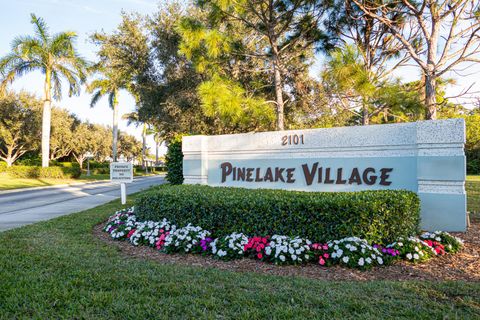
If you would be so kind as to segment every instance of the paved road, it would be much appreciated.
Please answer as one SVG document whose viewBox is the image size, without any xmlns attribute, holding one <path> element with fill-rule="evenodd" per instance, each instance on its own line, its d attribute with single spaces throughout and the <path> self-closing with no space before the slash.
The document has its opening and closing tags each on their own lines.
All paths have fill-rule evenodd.
<svg viewBox="0 0 480 320">
<path fill-rule="evenodd" d="M 56 186 L 38 189 L 22 190 L 11 192 L 0 193 L 0 231 L 6 230 L 76 212 L 82 211 L 111 201 L 120 197 L 120 188 L 118 184 L 113 184 L 109 182 L 96 182 L 81 185 L 65 186 Z M 164 182 L 164 178 L 159 176 L 136 178 L 133 183 L 127 185 L 127 195 Z"/>
</svg>

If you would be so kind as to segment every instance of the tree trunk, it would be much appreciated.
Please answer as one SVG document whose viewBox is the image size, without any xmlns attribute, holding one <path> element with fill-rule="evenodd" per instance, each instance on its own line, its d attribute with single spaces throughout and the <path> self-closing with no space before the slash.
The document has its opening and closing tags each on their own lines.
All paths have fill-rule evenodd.
<svg viewBox="0 0 480 320">
<path fill-rule="evenodd" d="M 6 161 L 7 167 L 11 167 L 13 165 L 14 159 L 10 157 L 7 157 Z"/>
<path fill-rule="evenodd" d="M 42 167 L 49 167 L 49 158 L 50 148 L 49 148 L 51 124 L 51 72 L 47 69 L 44 90 L 44 103 L 43 107 L 42 128 L 42 139 L 41 143 L 42 163 Z"/>
<path fill-rule="evenodd" d="M 275 60 L 273 64 L 274 72 L 274 79 L 275 89 L 277 108 L 277 130 L 284 130 L 284 109 L 283 92 L 283 88 L 281 74 L 279 67 L 276 61 Z"/>
<path fill-rule="evenodd" d="M 158 165 L 158 161 L 159 157 L 158 153 L 159 149 L 159 145 L 158 141 L 155 141 L 155 148 L 156 146 L 155 154 L 156 152 L 155 157 L 156 161 L 155 163 L 157 167 Z"/>
<path fill-rule="evenodd" d="M 362 103 L 363 104 L 362 109 L 362 125 L 369 125 L 369 116 L 368 107 L 364 100 Z"/>
<path fill-rule="evenodd" d="M 112 149 L 113 161 L 116 162 L 117 162 L 117 150 L 118 130 L 118 106 L 116 102 L 114 102 L 113 115 L 113 126 L 112 145 Z"/>
<path fill-rule="evenodd" d="M 425 102 L 427 111 L 427 115 L 426 116 L 427 120 L 436 120 L 437 118 L 436 92 L 436 80 L 434 76 L 432 75 L 427 74 L 425 78 Z"/>
<path fill-rule="evenodd" d="M 143 170 L 147 170 L 146 159 L 146 126 L 147 125 L 143 124 L 142 133 L 142 164 Z"/>
</svg>

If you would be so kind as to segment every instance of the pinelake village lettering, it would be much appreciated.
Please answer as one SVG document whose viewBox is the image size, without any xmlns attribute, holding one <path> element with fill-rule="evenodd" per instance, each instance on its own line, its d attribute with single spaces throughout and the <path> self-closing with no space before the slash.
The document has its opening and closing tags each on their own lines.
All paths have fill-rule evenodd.
<svg viewBox="0 0 480 320">
<path fill-rule="evenodd" d="M 305 164 L 301 166 L 304 179 L 307 185 L 312 185 L 313 183 L 322 184 L 356 184 L 375 185 L 378 181 L 378 185 L 389 186 L 392 182 L 388 180 L 394 168 L 380 168 L 377 172 L 376 168 L 368 167 L 364 169 L 354 168 L 347 172 L 344 168 L 333 169 L 329 167 L 321 167 L 318 161 L 311 165 Z M 228 177 L 233 181 L 258 182 L 270 182 L 293 183 L 296 181 L 295 174 L 296 168 L 266 167 L 268 168 L 235 167 L 229 162 L 223 162 L 220 166 L 222 173 L 222 183 L 226 182 Z"/>
</svg>

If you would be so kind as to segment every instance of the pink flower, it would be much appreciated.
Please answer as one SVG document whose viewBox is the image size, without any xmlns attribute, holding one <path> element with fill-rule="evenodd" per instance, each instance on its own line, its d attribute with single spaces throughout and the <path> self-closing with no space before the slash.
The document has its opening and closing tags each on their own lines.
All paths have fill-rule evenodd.
<svg viewBox="0 0 480 320">
<path fill-rule="evenodd" d="M 136 230 L 137 229 L 134 229 L 130 230 L 131 231 L 127 234 L 127 238 L 130 238 L 132 235 Z"/>
<path fill-rule="evenodd" d="M 257 256 L 258 259 L 262 259 L 263 257 L 262 253 L 258 253 Z"/>
<path fill-rule="evenodd" d="M 325 264 L 325 260 L 321 257 L 320 256 L 319 263 L 319 264 L 323 266 Z"/>
</svg>

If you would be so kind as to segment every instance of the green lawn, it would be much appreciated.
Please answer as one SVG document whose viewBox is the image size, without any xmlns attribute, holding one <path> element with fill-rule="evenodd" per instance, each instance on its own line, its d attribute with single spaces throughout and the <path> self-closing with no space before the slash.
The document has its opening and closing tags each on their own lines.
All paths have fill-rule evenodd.
<svg viewBox="0 0 480 320">
<path fill-rule="evenodd" d="M 322 281 L 293 277 L 284 277 L 222 271 L 214 269 L 160 264 L 150 261 L 125 257 L 116 249 L 103 243 L 92 235 L 92 228 L 121 206 L 116 201 L 94 209 L 6 232 L 0 234 L 0 319 L 25 318 L 51 319 L 58 318 L 114 319 L 173 318 L 201 318 L 270 319 L 311 318 L 340 319 L 349 318 L 362 319 L 385 318 L 433 318 L 478 319 L 480 315 L 480 283 L 454 282 L 393 282 L 389 281 L 349 282 Z M 130 204 L 134 197 L 129 197 Z"/>
<path fill-rule="evenodd" d="M 21 188 L 36 187 L 57 185 L 62 184 L 66 184 L 78 182 L 82 182 L 81 180 L 71 179 L 52 179 L 40 178 L 36 179 L 18 178 L 12 178 L 4 174 L 0 174 L 0 190 L 16 189 Z"/>
<path fill-rule="evenodd" d="M 476 176 L 467 176 L 466 188 L 467 194 L 468 210 L 472 212 L 479 213 L 480 213 L 480 176 L 478 175 Z"/>
<path fill-rule="evenodd" d="M 5 190 L 25 188 L 34 187 L 51 186 L 56 185 L 76 183 L 83 182 L 89 182 L 102 180 L 106 180 L 110 179 L 110 174 L 95 174 L 90 176 L 86 176 L 86 174 L 82 174 L 79 179 L 58 179 L 36 178 L 13 178 L 4 173 L 0 173 L 0 190 Z M 137 176 L 147 176 L 154 175 L 157 173 L 153 173 L 146 174 L 141 172 L 134 175 Z"/>
</svg>

